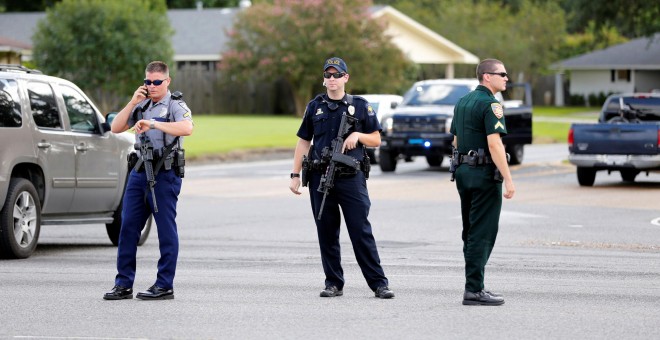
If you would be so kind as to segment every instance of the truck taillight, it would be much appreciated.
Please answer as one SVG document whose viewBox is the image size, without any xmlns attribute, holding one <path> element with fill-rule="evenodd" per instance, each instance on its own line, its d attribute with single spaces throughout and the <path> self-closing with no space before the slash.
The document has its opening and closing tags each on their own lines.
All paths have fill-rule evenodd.
<svg viewBox="0 0 660 340">
<path fill-rule="evenodd" d="M 573 128 L 570 128 L 568 134 L 568 144 L 569 148 L 572 148 L 574 143 L 574 132 Z M 659 133 L 659 138 L 660 136 L 660 131 Z"/>
</svg>

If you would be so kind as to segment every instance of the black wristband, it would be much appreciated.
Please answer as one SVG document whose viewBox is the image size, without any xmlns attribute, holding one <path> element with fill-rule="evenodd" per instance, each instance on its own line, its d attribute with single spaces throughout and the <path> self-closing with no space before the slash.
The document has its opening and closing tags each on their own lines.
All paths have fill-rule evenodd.
<svg viewBox="0 0 660 340">
<path fill-rule="evenodd" d="M 291 173 L 290 176 L 290 178 L 299 177 L 300 177 L 300 174 L 296 173 Z"/>
</svg>

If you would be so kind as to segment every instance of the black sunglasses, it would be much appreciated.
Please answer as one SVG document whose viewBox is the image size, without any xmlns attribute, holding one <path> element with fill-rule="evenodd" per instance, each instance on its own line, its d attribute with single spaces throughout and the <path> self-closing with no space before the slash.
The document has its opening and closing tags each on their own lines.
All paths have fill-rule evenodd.
<svg viewBox="0 0 660 340">
<path fill-rule="evenodd" d="M 508 77 L 508 74 L 505 72 L 484 72 L 484 74 L 498 75 L 504 78 L 504 77 Z"/>
<path fill-rule="evenodd" d="M 145 79 L 144 82 L 145 85 L 152 85 L 152 84 L 156 86 L 160 86 L 166 79 L 162 80 L 154 80 L 152 81 L 148 79 Z"/>
<path fill-rule="evenodd" d="M 323 75 L 324 78 L 328 79 L 332 77 L 336 79 L 342 78 L 345 74 L 346 73 L 340 72 L 334 73 L 324 72 Z"/>
</svg>

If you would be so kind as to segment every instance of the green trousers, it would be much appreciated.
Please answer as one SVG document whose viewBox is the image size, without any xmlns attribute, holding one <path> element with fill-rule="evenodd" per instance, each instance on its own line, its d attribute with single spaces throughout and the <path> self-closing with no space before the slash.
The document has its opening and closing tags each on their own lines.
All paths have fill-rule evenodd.
<svg viewBox="0 0 660 340">
<path fill-rule="evenodd" d="M 502 183 L 494 180 L 494 165 L 490 165 L 470 167 L 466 164 L 461 164 L 456 171 L 456 184 L 461 200 L 461 208 L 463 228 L 462 234 L 466 281 L 465 290 L 472 292 L 478 292 L 484 289 L 484 273 L 485 267 L 491 253 L 497 237 L 499 220 L 502 203 Z"/>
</svg>

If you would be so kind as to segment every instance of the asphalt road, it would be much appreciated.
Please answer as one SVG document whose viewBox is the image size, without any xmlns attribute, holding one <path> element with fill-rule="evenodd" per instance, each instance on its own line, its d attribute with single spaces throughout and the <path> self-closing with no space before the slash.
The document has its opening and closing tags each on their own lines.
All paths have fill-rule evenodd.
<svg viewBox="0 0 660 340">
<path fill-rule="evenodd" d="M 499 236 L 486 272 L 486 287 L 504 294 L 506 303 L 498 307 L 470 307 L 460 305 L 464 285 L 459 200 L 445 167 L 429 169 L 423 159 L 400 164 L 395 174 L 383 174 L 376 168 L 368 182 L 372 203 L 371 220 L 385 271 L 397 296 L 391 300 L 374 299 L 358 268 L 345 230 L 341 230 L 346 284 L 342 298 L 318 298 L 324 279 L 308 195 L 296 196 L 287 190 L 290 160 L 194 166 L 187 168 L 178 214 L 181 246 L 174 301 L 105 301 L 100 297 L 114 285 L 116 247 L 111 247 L 103 226 L 45 226 L 36 253 L 27 260 L 0 261 L 0 338 L 68 338 L 85 339 L 145 338 L 334 339 L 338 338 L 421 339 L 490 338 L 643 339 L 656 338 L 660 307 L 660 174 L 641 177 L 634 184 L 623 184 L 617 174 L 598 173 L 595 187 L 579 188 L 573 167 L 561 161 L 566 158 L 566 145 L 535 145 L 527 148 L 525 163 L 512 169 L 517 190 L 515 198 L 504 202 Z M 139 249 L 136 290 L 144 290 L 154 282 L 158 255 L 156 233 Z"/>
</svg>

